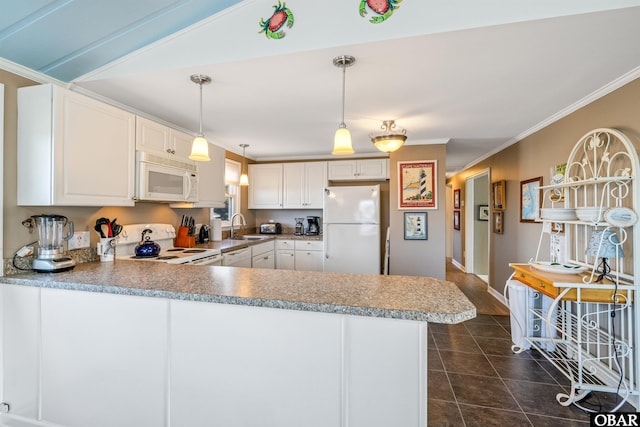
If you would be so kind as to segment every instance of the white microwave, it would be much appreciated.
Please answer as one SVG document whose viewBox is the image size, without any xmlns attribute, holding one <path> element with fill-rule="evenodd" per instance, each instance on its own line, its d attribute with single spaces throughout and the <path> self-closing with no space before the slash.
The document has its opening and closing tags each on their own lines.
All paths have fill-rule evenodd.
<svg viewBox="0 0 640 427">
<path fill-rule="evenodd" d="M 196 165 L 165 158 L 154 154 L 138 151 L 136 155 L 136 199 L 142 201 L 175 202 L 197 202 L 198 174 Z"/>
</svg>

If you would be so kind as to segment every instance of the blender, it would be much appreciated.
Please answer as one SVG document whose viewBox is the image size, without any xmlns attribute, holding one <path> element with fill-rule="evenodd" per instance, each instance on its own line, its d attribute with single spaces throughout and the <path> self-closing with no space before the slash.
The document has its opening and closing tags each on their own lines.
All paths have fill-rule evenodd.
<svg viewBox="0 0 640 427">
<path fill-rule="evenodd" d="M 69 270 L 75 267 L 75 262 L 72 258 L 64 256 L 64 246 L 63 242 L 70 239 L 74 233 L 73 222 L 60 215 L 35 215 L 31 217 L 37 228 L 38 234 L 38 256 L 33 260 L 32 269 L 38 272 L 56 272 Z M 63 228 L 68 225 L 68 231 L 66 235 L 63 235 Z"/>
</svg>

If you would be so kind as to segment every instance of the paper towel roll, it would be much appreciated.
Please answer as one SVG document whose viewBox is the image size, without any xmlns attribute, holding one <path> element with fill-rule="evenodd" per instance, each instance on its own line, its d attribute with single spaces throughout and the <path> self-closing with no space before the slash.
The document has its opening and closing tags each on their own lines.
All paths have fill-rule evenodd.
<svg viewBox="0 0 640 427">
<path fill-rule="evenodd" d="M 211 240 L 214 241 L 221 241 L 222 239 L 222 222 L 220 218 L 215 218 L 211 219 Z"/>
</svg>

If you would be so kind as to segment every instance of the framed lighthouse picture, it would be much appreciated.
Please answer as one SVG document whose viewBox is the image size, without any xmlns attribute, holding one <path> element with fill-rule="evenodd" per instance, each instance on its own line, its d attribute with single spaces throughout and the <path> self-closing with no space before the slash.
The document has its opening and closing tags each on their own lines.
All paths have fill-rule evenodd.
<svg viewBox="0 0 640 427">
<path fill-rule="evenodd" d="M 398 168 L 399 196 L 399 202 L 398 209 L 437 209 L 437 160 L 423 160 L 421 161 L 398 161 Z"/>
</svg>

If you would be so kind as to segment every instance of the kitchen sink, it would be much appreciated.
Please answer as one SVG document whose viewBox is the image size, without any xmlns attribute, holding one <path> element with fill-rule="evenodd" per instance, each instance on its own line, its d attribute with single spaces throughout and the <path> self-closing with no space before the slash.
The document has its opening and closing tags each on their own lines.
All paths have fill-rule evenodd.
<svg viewBox="0 0 640 427">
<path fill-rule="evenodd" d="M 251 241 L 256 240 L 264 240 L 269 238 L 269 236 L 250 236 L 246 235 L 248 236 L 238 236 L 233 238 L 232 240 L 247 240 Z"/>
</svg>

